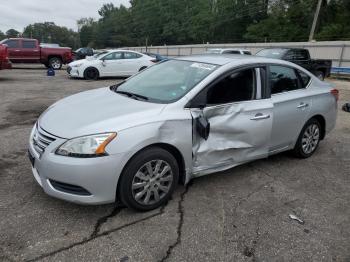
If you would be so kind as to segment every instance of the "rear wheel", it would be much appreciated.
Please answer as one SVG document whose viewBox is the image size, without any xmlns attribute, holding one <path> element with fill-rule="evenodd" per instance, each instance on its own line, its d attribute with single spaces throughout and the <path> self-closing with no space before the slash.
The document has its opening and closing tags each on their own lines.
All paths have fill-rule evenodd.
<svg viewBox="0 0 350 262">
<path fill-rule="evenodd" d="M 53 57 L 49 59 L 49 64 L 47 65 L 55 70 L 57 70 L 61 69 L 62 65 L 62 60 L 58 57 Z"/>
<path fill-rule="evenodd" d="M 89 67 L 91 68 L 87 68 L 84 72 L 84 78 L 87 80 L 97 80 L 99 77 L 99 73 L 97 69 L 95 68 Z"/>
<path fill-rule="evenodd" d="M 299 136 L 296 144 L 294 149 L 294 153 L 297 157 L 302 158 L 307 158 L 311 156 L 316 150 L 319 144 L 321 136 L 321 126 L 319 122 L 315 119 L 313 118 L 308 121 L 303 128 Z"/>
<path fill-rule="evenodd" d="M 316 74 L 315 74 L 317 78 L 321 80 L 322 81 L 323 81 L 325 77 L 323 72 L 321 71 L 316 71 Z"/>
<path fill-rule="evenodd" d="M 146 211 L 154 209 L 162 205 L 168 201 L 172 194 L 178 182 L 179 174 L 179 169 L 176 160 L 172 154 L 165 150 L 160 148 L 154 147 L 145 150 L 136 155 L 128 164 L 120 177 L 119 190 L 119 196 L 124 204 L 131 208 L 142 211 Z"/>
</svg>

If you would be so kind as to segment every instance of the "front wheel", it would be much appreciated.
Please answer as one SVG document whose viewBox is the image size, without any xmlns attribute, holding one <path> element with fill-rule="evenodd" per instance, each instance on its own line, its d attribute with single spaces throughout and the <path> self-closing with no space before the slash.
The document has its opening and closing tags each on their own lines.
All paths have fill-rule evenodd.
<svg viewBox="0 0 350 262">
<path fill-rule="evenodd" d="M 95 68 L 87 68 L 84 72 L 84 78 L 87 80 L 97 80 L 99 77 L 99 73 L 97 69 Z"/>
<path fill-rule="evenodd" d="M 296 144 L 294 149 L 294 153 L 297 157 L 302 158 L 307 158 L 311 156 L 316 150 L 319 144 L 321 136 L 321 127 L 319 122 L 315 119 L 310 119 L 304 126 L 299 136 Z"/>
<path fill-rule="evenodd" d="M 179 170 L 177 162 L 173 155 L 163 149 L 155 147 L 147 149 L 137 154 L 127 165 L 120 178 L 119 188 L 118 192 L 122 202 L 129 207 L 141 211 L 146 211 L 154 209 L 166 203 L 171 196 L 178 182 L 179 174 Z"/>
<path fill-rule="evenodd" d="M 47 65 L 55 70 L 57 70 L 61 69 L 62 65 L 62 60 L 58 57 L 53 57 L 49 59 L 49 64 Z"/>
</svg>

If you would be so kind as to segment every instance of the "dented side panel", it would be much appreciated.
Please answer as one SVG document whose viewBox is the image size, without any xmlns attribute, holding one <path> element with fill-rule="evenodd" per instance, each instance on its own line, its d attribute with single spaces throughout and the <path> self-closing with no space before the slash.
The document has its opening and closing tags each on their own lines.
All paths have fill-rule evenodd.
<svg viewBox="0 0 350 262">
<path fill-rule="evenodd" d="M 199 176 L 214 172 L 225 170 L 248 161 L 263 157 L 267 157 L 269 147 L 273 116 L 273 105 L 269 99 L 264 99 L 238 103 L 228 104 L 204 108 L 203 110 L 197 109 L 191 109 L 192 118 L 195 119 L 202 115 L 210 124 L 210 132 L 207 140 L 199 136 L 199 134 L 196 130 L 196 121 L 193 121 L 193 172 L 194 176 Z"/>
</svg>

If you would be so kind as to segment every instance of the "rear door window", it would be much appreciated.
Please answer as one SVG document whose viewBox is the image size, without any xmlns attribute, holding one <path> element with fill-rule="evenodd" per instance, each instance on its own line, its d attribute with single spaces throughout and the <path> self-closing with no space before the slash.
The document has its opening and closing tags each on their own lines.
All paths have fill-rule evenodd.
<svg viewBox="0 0 350 262">
<path fill-rule="evenodd" d="M 270 84 L 271 94 L 275 94 L 296 90 L 300 88 L 301 88 L 297 74 L 295 69 L 288 67 L 284 66 L 272 65 L 268 68 L 270 69 L 269 80 Z"/>
<path fill-rule="evenodd" d="M 36 48 L 36 42 L 34 41 L 27 40 L 23 40 L 22 44 L 23 46 L 23 48 L 32 48 L 30 49 Z"/>
<path fill-rule="evenodd" d="M 128 52 L 124 52 L 124 59 L 136 59 L 142 57 L 142 55 L 136 53 Z"/>
</svg>

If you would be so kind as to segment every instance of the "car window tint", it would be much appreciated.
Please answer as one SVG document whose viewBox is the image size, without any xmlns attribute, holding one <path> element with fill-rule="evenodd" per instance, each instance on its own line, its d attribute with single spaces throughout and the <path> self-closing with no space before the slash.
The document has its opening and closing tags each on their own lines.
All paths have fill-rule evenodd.
<svg viewBox="0 0 350 262">
<path fill-rule="evenodd" d="M 294 53 L 294 59 L 297 60 L 307 60 L 308 58 L 308 54 L 306 50 L 295 50 Z"/>
<path fill-rule="evenodd" d="M 274 66 L 270 66 L 270 76 L 269 74 L 270 82 L 271 94 L 275 94 L 283 92 L 291 91 L 296 90 L 299 88 L 298 78 L 294 69 L 292 68 L 287 67 L 283 66 L 276 66 L 272 65 Z"/>
<path fill-rule="evenodd" d="M 255 75 L 255 69 L 246 69 L 239 71 L 235 72 L 226 77 L 217 83 L 208 90 L 207 97 L 207 104 L 211 105 L 244 101 L 253 100 L 255 97 L 256 84 Z"/>
<path fill-rule="evenodd" d="M 287 60 L 294 60 L 295 59 L 295 55 L 294 51 L 289 51 L 284 55 L 284 59 Z"/>
<path fill-rule="evenodd" d="M 36 48 L 36 43 L 35 41 L 25 40 L 21 43 L 23 44 L 23 48 Z"/>
<path fill-rule="evenodd" d="M 10 48 L 18 48 L 20 47 L 19 40 L 9 40 L 4 43 Z"/>
<path fill-rule="evenodd" d="M 124 52 L 124 59 L 136 59 L 142 57 L 142 55 L 136 53 L 128 52 Z"/>
<path fill-rule="evenodd" d="M 121 59 L 122 57 L 122 53 L 120 52 L 113 52 L 115 53 L 111 53 L 107 55 L 102 59 L 104 60 L 114 60 Z"/>
<path fill-rule="evenodd" d="M 251 52 L 249 51 L 244 51 L 242 52 L 246 55 L 251 55 Z"/>
<path fill-rule="evenodd" d="M 240 51 L 236 50 L 228 50 L 230 51 L 225 51 L 222 53 L 229 54 L 240 54 Z"/>
<path fill-rule="evenodd" d="M 305 88 L 306 88 L 309 83 L 309 82 L 311 78 L 310 76 L 303 72 L 299 70 L 298 71 L 299 76 L 300 74 L 300 78 L 302 83 L 302 87 Z"/>
</svg>

